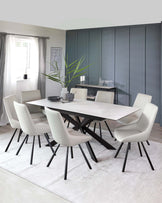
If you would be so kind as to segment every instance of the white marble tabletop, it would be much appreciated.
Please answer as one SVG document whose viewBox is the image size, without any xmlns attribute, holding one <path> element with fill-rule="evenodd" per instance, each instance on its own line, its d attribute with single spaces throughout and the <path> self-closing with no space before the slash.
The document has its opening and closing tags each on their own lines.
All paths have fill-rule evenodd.
<svg viewBox="0 0 162 203">
<path fill-rule="evenodd" d="M 99 102 L 89 101 L 82 101 L 76 100 L 72 102 L 65 103 L 59 102 L 54 102 L 50 101 L 47 99 L 40 99 L 42 100 L 38 100 L 27 102 L 29 104 L 52 108 L 56 110 L 61 110 L 88 115 L 106 119 L 114 120 L 118 120 L 122 118 L 139 110 L 141 110 L 139 108 L 113 104 Z"/>
</svg>

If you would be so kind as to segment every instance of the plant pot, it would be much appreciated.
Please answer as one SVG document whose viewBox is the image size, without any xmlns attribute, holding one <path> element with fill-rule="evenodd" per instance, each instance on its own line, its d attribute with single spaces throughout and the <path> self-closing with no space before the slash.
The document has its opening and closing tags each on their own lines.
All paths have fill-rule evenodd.
<svg viewBox="0 0 162 203">
<path fill-rule="evenodd" d="M 74 94 L 72 93 L 67 93 L 66 96 L 66 100 L 71 101 L 75 100 L 74 99 Z"/>
<path fill-rule="evenodd" d="M 68 88 L 62 88 L 61 93 L 61 98 L 65 100 L 66 98 L 66 94 L 69 93 L 67 89 Z"/>
</svg>

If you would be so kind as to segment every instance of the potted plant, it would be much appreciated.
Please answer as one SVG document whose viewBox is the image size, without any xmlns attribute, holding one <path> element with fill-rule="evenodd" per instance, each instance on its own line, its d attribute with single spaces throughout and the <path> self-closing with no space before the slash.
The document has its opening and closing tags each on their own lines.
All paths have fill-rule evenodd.
<svg viewBox="0 0 162 203">
<path fill-rule="evenodd" d="M 68 91 L 71 83 L 74 79 L 79 77 L 85 74 L 87 72 L 85 71 L 89 66 L 89 65 L 82 67 L 81 66 L 85 60 L 85 58 L 83 57 L 80 58 L 75 60 L 69 64 L 68 61 L 68 57 L 64 59 L 65 61 L 65 78 L 62 77 L 57 62 L 55 61 L 53 65 L 52 63 L 53 71 L 48 74 L 42 74 L 44 75 L 49 79 L 56 82 L 60 83 L 62 87 L 61 98 L 62 96 L 64 100 L 67 93 L 71 94 Z M 70 101 L 70 96 L 68 96 L 68 97 Z"/>
</svg>

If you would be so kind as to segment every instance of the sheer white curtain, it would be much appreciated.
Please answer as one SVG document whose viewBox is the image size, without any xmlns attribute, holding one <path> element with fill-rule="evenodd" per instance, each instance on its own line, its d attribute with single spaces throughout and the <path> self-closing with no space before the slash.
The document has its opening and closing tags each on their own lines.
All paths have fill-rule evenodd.
<svg viewBox="0 0 162 203">
<path fill-rule="evenodd" d="M 38 75 L 39 63 L 38 56 L 39 58 L 38 51 L 38 40 L 37 38 L 16 36 L 17 35 L 8 35 L 6 38 L 6 50 L 5 63 L 4 76 L 3 93 L 3 97 L 14 94 L 18 95 L 18 91 L 22 90 L 32 90 L 37 89 L 38 83 Z M 27 63 L 27 67 L 23 66 L 26 59 L 22 54 L 22 50 L 18 50 L 17 48 L 21 43 L 25 44 L 28 48 L 28 56 L 27 54 L 28 60 L 25 62 Z M 3 106 L 3 112 L 0 121 L 0 125 L 5 125 L 8 121 L 5 111 Z M 23 80 L 23 75 L 25 74 L 29 75 L 27 80 Z M 21 83 L 18 82 L 21 81 Z M 21 67 L 22 64 L 22 69 Z"/>
</svg>

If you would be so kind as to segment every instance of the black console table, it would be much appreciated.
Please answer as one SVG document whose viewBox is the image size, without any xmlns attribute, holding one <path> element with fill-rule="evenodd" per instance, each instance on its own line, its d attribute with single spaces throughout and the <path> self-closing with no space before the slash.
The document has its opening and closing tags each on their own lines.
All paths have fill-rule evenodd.
<svg viewBox="0 0 162 203">
<path fill-rule="evenodd" d="M 113 91 L 115 95 L 115 99 L 114 103 L 116 104 L 118 103 L 118 99 L 117 88 L 115 87 L 102 86 L 98 85 L 80 84 L 76 84 L 75 87 L 78 88 L 87 88 L 88 90 L 88 95 L 87 99 L 90 100 L 95 100 L 95 98 L 97 91 L 101 90 L 102 91 Z"/>
</svg>

